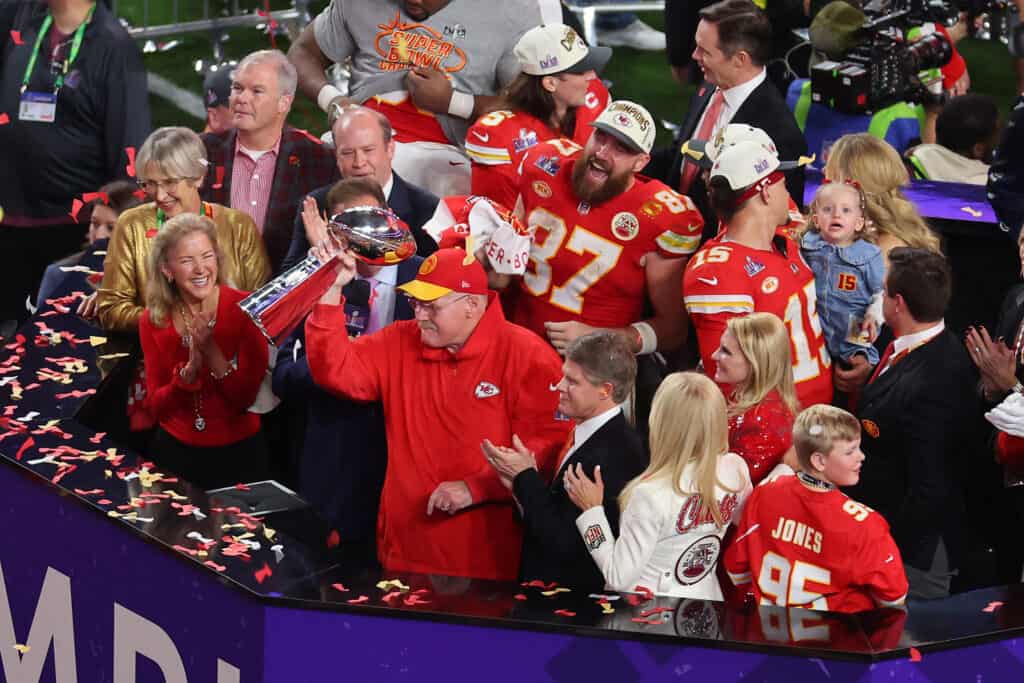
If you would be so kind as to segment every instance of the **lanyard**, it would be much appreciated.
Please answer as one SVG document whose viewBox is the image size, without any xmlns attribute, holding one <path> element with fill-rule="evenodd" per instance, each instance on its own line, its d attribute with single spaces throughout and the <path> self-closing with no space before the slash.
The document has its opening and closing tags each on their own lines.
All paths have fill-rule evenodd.
<svg viewBox="0 0 1024 683">
<path fill-rule="evenodd" d="M 157 209 L 156 217 L 157 219 L 157 231 L 161 230 L 166 220 L 166 213 L 161 209 Z M 212 219 L 213 215 L 212 209 L 210 207 L 207 202 L 201 202 L 201 206 L 199 215 L 207 217 Z"/>
<path fill-rule="evenodd" d="M 91 21 L 95 8 L 95 3 L 90 10 L 84 22 L 76 29 L 69 53 L 63 64 L 61 74 L 57 77 L 54 87 L 54 95 L 58 92 L 63 85 L 66 76 L 71 66 L 78 56 L 86 28 Z M 27 90 L 44 38 L 47 34 L 53 22 L 52 14 L 48 13 L 41 26 L 34 45 L 22 82 L 21 94 Z"/>
</svg>

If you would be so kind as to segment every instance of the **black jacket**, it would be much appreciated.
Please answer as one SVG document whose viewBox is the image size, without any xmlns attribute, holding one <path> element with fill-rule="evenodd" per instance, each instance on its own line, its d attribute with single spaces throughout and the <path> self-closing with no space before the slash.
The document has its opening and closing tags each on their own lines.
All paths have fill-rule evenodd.
<svg viewBox="0 0 1024 683">
<path fill-rule="evenodd" d="M 951 563 L 955 568 L 964 550 L 966 527 L 961 483 L 969 466 L 969 438 L 980 407 L 974 390 L 978 375 L 960 340 L 947 329 L 932 340 L 914 350 L 864 388 L 856 411 L 862 427 L 862 449 L 866 456 L 858 485 L 846 491 L 851 497 L 879 511 L 887 520 L 905 563 L 924 571 L 930 568 L 940 536 L 945 542 Z"/>
<path fill-rule="evenodd" d="M 397 173 L 393 173 L 392 190 L 387 198 L 389 208 L 411 228 L 417 244 L 417 256 L 425 258 L 438 249 L 436 243 L 421 227 L 432 217 L 439 201 L 436 196 L 402 179 Z M 282 265 L 282 272 L 302 261 L 306 256 L 310 247 L 306 235 L 301 215 L 301 202 L 295 217 L 291 242 Z M 326 198 L 331 184 L 315 190 L 308 195 L 315 199 L 321 211 L 327 211 Z"/>
<path fill-rule="evenodd" d="M 625 485 L 643 471 L 648 461 L 641 439 L 628 424 L 621 412 L 599 429 L 577 449 L 558 472 L 550 486 L 545 483 L 536 469 L 526 470 L 516 477 L 513 483 L 514 494 L 522 509 L 525 530 L 522 550 L 520 575 L 523 580 L 539 579 L 556 582 L 580 591 L 601 591 L 605 584 L 603 576 L 591 557 L 574 521 L 582 513 L 570 499 L 564 488 L 564 468 L 580 463 L 589 477 L 593 478 L 595 466 L 600 465 L 604 486 L 604 506 L 613 533 L 618 534 L 619 510 L 618 497 Z"/>
<path fill-rule="evenodd" d="M 777 89 L 766 79 L 753 90 L 732 118 L 731 122 L 747 124 L 764 130 L 777 146 L 781 160 L 796 160 L 808 153 L 806 141 L 784 99 Z M 696 132 L 698 123 L 714 91 L 714 86 L 706 82 L 700 85 L 690 102 L 688 112 L 681 125 L 679 133 L 672 146 L 655 151 L 648 166 L 643 171 L 645 175 L 661 180 L 673 188 L 678 188 L 683 160 L 680 150 L 682 143 L 692 138 Z M 705 221 L 704 235 L 707 239 L 717 233 L 718 219 L 708 204 L 705 184 L 698 173 L 690 188 L 690 196 L 701 212 Z M 786 185 L 789 192 L 798 205 L 803 205 L 804 171 L 802 167 L 786 172 Z"/>
</svg>

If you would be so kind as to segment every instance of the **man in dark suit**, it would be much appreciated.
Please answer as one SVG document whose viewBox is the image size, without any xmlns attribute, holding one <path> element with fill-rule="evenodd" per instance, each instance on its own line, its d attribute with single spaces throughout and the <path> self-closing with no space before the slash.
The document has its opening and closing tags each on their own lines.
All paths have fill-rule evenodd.
<svg viewBox="0 0 1024 683">
<path fill-rule="evenodd" d="M 387 460 L 383 410 L 380 403 L 365 404 L 340 399 L 321 389 L 313 381 L 305 355 L 304 325 L 300 325 L 280 350 L 273 376 L 273 391 L 287 404 L 302 408 L 290 415 L 291 433 L 305 437 L 292 440 L 293 456 L 298 462 L 298 490 L 339 533 L 346 544 L 346 555 L 370 561 L 375 557 L 375 537 L 377 513 Z M 382 268 L 359 263 L 357 278 L 344 288 L 347 332 L 352 337 L 375 332 L 394 321 L 413 319 L 413 311 L 406 298 L 398 293 L 395 287 L 415 278 L 422 259 L 417 256 L 393 266 Z M 333 213 L 337 213 L 353 206 L 386 206 L 381 188 L 372 178 L 344 179 L 332 187 L 327 199 Z"/>
<path fill-rule="evenodd" d="M 959 339 L 944 326 L 943 316 L 951 294 L 951 273 L 944 256 L 927 250 L 901 247 L 889 251 L 889 268 L 883 296 L 883 313 L 895 336 L 861 395 L 857 412 L 862 426 L 862 449 L 866 455 L 859 484 L 848 491 L 851 497 L 879 511 L 888 521 L 904 562 L 912 598 L 930 599 L 948 596 L 950 583 L 965 549 L 965 515 L 961 484 L 966 472 L 967 438 L 979 410 L 974 390 L 977 374 Z"/>
<path fill-rule="evenodd" d="M 315 188 L 332 183 L 339 178 L 332 153 L 315 137 L 286 125 L 285 121 L 293 100 L 297 77 L 293 66 L 279 50 L 264 50 L 250 54 L 240 62 L 232 75 L 232 88 L 229 100 L 233 127 L 219 134 L 207 133 L 202 136 L 209 164 L 201 192 L 204 200 L 232 207 L 251 215 L 263 237 L 274 274 L 279 273 L 290 242 L 292 226 L 305 195 Z"/>
<path fill-rule="evenodd" d="M 680 144 L 690 139 L 709 140 L 728 123 L 744 123 L 764 130 L 775 143 L 781 159 L 798 159 L 807 153 L 806 141 L 780 92 L 767 78 L 765 65 L 772 55 L 772 28 L 766 15 L 749 0 L 723 0 L 700 10 L 693 57 L 706 79 L 696 90 L 673 146 L 654 152 L 644 174 L 661 180 L 671 187 L 692 198 L 705 219 L 705 238 L 717 233 L 718 221 L 707 200 L 704 180 L 695 161 L 681 155 Z M 786 172 L 786 188 L 799 206 L 803 204 L 804 172 L 801 166 Z"/>
<path fill-rule="evenodd" d="M 378 112 L 358 105 L 348 105 L 331 126 L 338 168 L 343 178 L 364 177 L 374 178 L 382 186 L 389 208 L 409 226 L 416 239 L 418 256 L 425 258 L 437 249 L 436 243 L 422 228 L 437 208 L 438 197 L 403 180 L 391 167 L 395 147 L 392 128 L 386 117 Z M 289 248 L 283 267 L 288 268 L 305 258 L 311 243 L 300 216 L 296 216 Z M 322 187 L 310 193 L 322 212 L 328 208 L 325 199 L 329 187 Z"/>
<path fill-rule="evenodd" d="M 591 478 L 599 465 L 605 485 L 604 504 L 613 532 L 618 533 L 619 507 L 617 498 L 625 485 L 643 471 L 648 461 L 641 439 L 627 422 L 619 405 L 628 398 L 636 377 L 636 360 L 626 341 L 612 333 L 600 330 L 577 338 L 567 348 L 563 371 L 564 375 L 557 388 L 560 393 L 559 411 L 575 423 L 559 460 L 555 477 L 549 486 L 538 470 L 532 454 L 516 439 L 512 448 L 494 446 L 485 441 L 484 450 L 489 461 L 513 492 L 521 509 L 525 530 L 521 560 L 520 577 L 525 580 L 542 579 L 585 591 L 601 591 L 605 583 L 574 523 L 580 511 L 565 492 L 564 477 L 567 468 L 581 466 Z"/>
</svg>

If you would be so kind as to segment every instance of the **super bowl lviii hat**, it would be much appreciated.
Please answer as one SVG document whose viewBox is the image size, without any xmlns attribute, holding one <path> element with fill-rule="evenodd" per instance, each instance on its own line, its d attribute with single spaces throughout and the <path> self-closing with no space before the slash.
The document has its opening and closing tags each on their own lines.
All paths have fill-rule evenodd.
<svg viewBox="0 0 1024 683">
<path fill-rule="evenodd" d="M 653 145 L 656 134 L 654 121 L 648 110 L 641 105 L 627 100 L 617 100 L 610 103 L 591 125 L 595 128 L 603 131 L 615 137 L 632 150 L 642 153 L 649 153 Z"/>
<path fill-rule="evenodd" d="M 699 167 L 709 169 L 713 166 L 715 161 L 722 151 L 741 142 L 752 142 L 762 146 L 778 156 L 778 151 L 773 140 L 764 130 L 745 124 L 737 124 L 731 123 L 719 129 L 711 139 L 706 141 L 694 139 L 689 140 L 684 143 L 681 150 L 682 154 L 692 159 Z M 779 160 L 779 169 L 784 171 L 808 164 L 814 159 L 813 155 L 809 157 L 801 157 L 796 160 Z"/>
<path fill-rule="evenodd" d="M 732 190 L 740 190 L 751 186 L 769 176 L 779 168 L 779 160 L 776 151 L 752 140 L 746 140 L 722 149 L 710 171 L 711 178 L 724 177 Z"/>
<path fill-rule="evenodd" d="M 231 75 L 236 65 L 229 63 L 217 65 L 216 70 L 211 70 L 205 77 L 203 86 L 204 92 L 204 103 L 207 108 L 212 108 L 220 106 L 228 107 L 232 84 Z"/>
<path fill-rule="evenodd" d="M 438 249 L 421 263 L 416 278 L 397 287 L 413 298 L 422 301 L 433 301 L 445 295 L 453 292 L 484 295 L 488 293 L 487 275 L 481 264 L 471 255 L 459 248 Z"/>
<path fill-rule="evenodd" d="M 611 57 L 611 48 L 597 46 L 589 47 L 573 28 L 562 24 L 548 24 L 535 27 L 527 31 L 515 45 L 514 52 L 519 61 L 522 72 L 529 75 L 542 76 L 563 73 L 583 74 L 591 70 L 598 72 L 602 70 Z"/>
</svg>

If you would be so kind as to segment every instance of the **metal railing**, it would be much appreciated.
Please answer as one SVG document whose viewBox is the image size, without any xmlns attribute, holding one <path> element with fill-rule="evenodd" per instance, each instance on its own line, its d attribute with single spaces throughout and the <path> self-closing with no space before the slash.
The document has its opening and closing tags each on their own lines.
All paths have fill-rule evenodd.
<svg viewBox="0 0 1024 683">
<path fill-rule="evenodd" d="M 601 0 L 592 0 L 597 4 L 581 4 L 567 0 L 563 0 L 564 6 L 578 16 L 584 33 L 584 38 L 589 45 L 597 45 L 596 19 L 597 13 L 618 12 L 664 11 L 665 2 L 661 1 L 638 0 L 634 2 L 625 1 L 615 2 L 605 2 Z"/>
<path fill-rule="evenodd" d="M 193 18 L 197 12 L 184 12 L 181 0 L 170 0 L 171 10 L 170 19 L 160 24 L 150 24 L 151 15 L 150 0 L 142 0 L 142 25 L 129 24 L 128 33 L 138 39 L 148 39 L 199 32 L 218 32 L 228 29 L 258 26 L 272 20 L 282 27 L 294 38 L 311 19 L 309 10 L 310 0 L 292 0 L 292 8 L 261 13 L 263 2 L 250 2 L 244 7 L 236 0 L 212 3 L 208 0 L 203 0 L 198 18 Z M 111 0 L 112 13 L 119 17 L 119 0 Z M 154 0 L 163 4 L 169 0 Z M 216 5 L 216 10 L 212 12 L 211 5 Z"/>
</svg>

